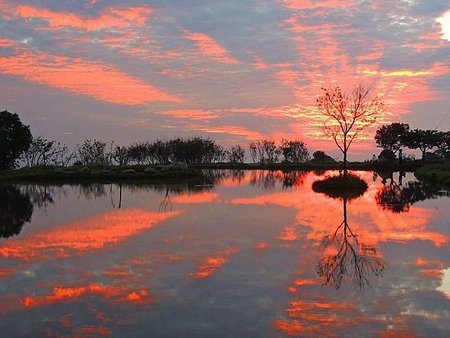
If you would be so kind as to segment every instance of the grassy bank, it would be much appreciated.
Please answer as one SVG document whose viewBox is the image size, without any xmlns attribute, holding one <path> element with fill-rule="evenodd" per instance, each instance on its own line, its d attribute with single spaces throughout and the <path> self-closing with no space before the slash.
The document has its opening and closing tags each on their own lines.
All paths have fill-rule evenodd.
<svg viewBox="0 0 450 338">
<path fill-rule="evenodd" d="M 445 185 L 450 187 L 450 161 L 439 164 L 426 165 L 422 167 L 415 171 L 415 175 L 418 179 L 432 183 L 436 183 Z"/>
<path fill-rule="evenodd" d="M 2 172 L 0 174 L 0 182 L 96 182 L 137 182 L 141 181 L 150 182 L 164 180 L 172 180 L 193 178 L 197 178 L 202 176 L 201 170 L 173 165 L 166 166 L 140 166 L 84 167 L 38 167 L 24 168 Z"/>
</svg>

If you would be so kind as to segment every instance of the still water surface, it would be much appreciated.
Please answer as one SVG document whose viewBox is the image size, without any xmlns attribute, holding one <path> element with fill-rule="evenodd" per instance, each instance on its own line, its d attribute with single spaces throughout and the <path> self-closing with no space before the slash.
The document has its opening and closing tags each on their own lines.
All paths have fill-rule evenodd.
<svg viewBox="0 0 450 338">
<path fill-rule="evenodd" d="M 411 174 L 399 179 L 398 173 L 382 177 L 366 172 L 357 173 L 369 183 L 368 192 L 356 199 L 334 199 L 312 191 L 311 184 L 325 174 L 319 173 L 249 171 L 245 172 L 211 171 L 204 182 L 162 185 L 30 185 L 0 186 L 0 335 L 6 337 L 74 337 L 150 337 L 250 336 L 266 337 L 335 335 L 356 336 L 390 335 L 443 336 L 450 334 L 450 200 L 445 190 L 416 182 Z"/>
</svg>

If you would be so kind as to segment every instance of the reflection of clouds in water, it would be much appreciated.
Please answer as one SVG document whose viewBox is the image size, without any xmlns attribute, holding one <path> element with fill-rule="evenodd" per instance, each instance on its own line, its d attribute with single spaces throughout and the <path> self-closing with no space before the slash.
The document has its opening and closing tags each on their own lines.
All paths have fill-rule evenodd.
<svg viewBox="0 0 450 338">
<path fill-rule="evenodd" d="M 19 240 L 7 241 L 0 249 L 0 257 L 7 258 L 15 258 L 30 261 L 42 259 L 59 258 L 85 253 L 92 250 L 99 250 L 109 248 L 131 237 L 151 228 L 157 224 L 176 216 L 179 212 L 158 213 L 135 209 L 129 209 L 127 210 L 118 210 L 111 212 L 98 215 L 92 218 L 84 219 L 62 225 L 57 228 L 44 232 L 39 232 L 23 237 Z"/>
<path fill-rule="evenodd" d="M 209 174 L 208 186 L 182 184 L 174 186 L 123 186 L 123 196 L 127 209 L 112 212 L 108 196 L 101 198 L 91 194 L 79 200 L 80 187 L 67 187 L 69 197 L 57 198 L 49 208 L 48 217 L 54 217 L 54 209 L 81 208 L 84 202 L 92 205 L 93 215 L 76 216 L 76 221 L 65 215 L 49 227 L 41 226 L 44 215 L 25 229 L 20 237 L 1 241 L 0 251 L 15 243 L 24 255 L 33 248 L 35 259 L 27 261 L 5 258 L 0 260 L 11 265 L 11 269 L 0 267 L 0 276 L 7 285 L 8 295 L 0 294 L 0 312 L 8 310 L 8 319 L 19 312 L 34 328 L 40 325 L 44 315 L 51 321 L 61 317 L 61 310 L 72 313 L 73 323 L 68 324 L 68 335 L 76 331 L 77 322 L 82 318 L 80 307 L 89 306 L 87 313 L 105 312 L 89 324 L 93 327 L 100 325 L 113 334 L 121 336 L 114 322 L 132 317 L 123 327 L 138 325 L 144 329 L 166 326 L 162 332 L 168 336 L 179 336 L 184 321 L 173 322 L 173 318 L 182 313 L 192 327 L 192 334 L 211 333 L 222 325 L 234 324 L 236 336 L 248 336 L 255 332 L 265 332 L 271 323 L 279 330 L 271 335 L 340 335 L 361 333 L 426 335 L 432 332 L 442 333 L 449 329 L 446 317 L 449 309 L 445 294 L 449 295 L 449 273 L 447 268 L 448 232 L 436 225 L 439 215 L 427 204 L 411 205 L 409 213 L 397 213 L 376 204 L 375 197 L 382 185 L 372 181 L 366 195 L 348 204 L 349 224 L 363 250 L 371 250 L 377 245 L 388 264 L 382 279 L 372 278 L 372 288 L 362 295 L 351 283 L 344 283 L 339 291 L 323 286 L 315 268 L 322 254 L 335 255 L 333 251 L 322 252 L 320 245 L 325 235 L 333 234 L 342 220 L 342 201 L 330 199 L 310 190 L 311 183 L 319 177 L 313 174 L 286 177 L 281 171 L 269 173 L 248 171 L 243 173 Z M 160 215 L 164 218 L 172 213 L 158 213 L 158 206 L 168 189 L 177 209 L 186 211 L 160 226 L 136 222 L 141 216 Z M 44 246 L 42 234 L 53 234 L 51 246 Z M 58 251 L 57 259 L 47 259 L 53 248 Z M 372 173 L 361 173 L 367 181 L 371 181 Z M 346 232 L 341 227 L 337 234 L 341 240 Z M 16 303 L 14 310 L 1 304 Z M 108 223 L 102 215 L 109 215 L 113 221 Z M 30 311 L 23 308 L 24 303 L 35 309 Z M 285 181 L 298 183 L 286 188 Z M 196 320 L 201 317 L 202 323 L 195 326 Z M 438 205 L 444 197 L 436 196 Z M 19 272 L 33 272 L 28 277 Z M 96 224 L 103 230 L 97 233 Z M 76 234 L 79 238 L 70 243 Z"/>
<path fill-rule="evenodd" d="M 448 268 L 442 271 L 443 274 L 442 283 L 437 289 L 437 290 L 442 292 L 446 294 L 449 299 L 450 297 L 450 268 Z"/>
</svg>

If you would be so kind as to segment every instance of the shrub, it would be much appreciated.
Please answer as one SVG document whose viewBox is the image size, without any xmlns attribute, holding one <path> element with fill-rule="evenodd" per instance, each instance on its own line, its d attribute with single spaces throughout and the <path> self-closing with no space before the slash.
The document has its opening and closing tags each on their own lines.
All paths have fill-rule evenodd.
<svg viewBox="0 0 450 338">
<path fill-rule="evenodd" d="M 336 198 L 340 198 L 344 197 L 351 198 L 355 198 L 362 195 L 368 188 L 368 184 L 362 179 L 355 175 L 349 174 L 346 176 L 331 176 L 326 178 L 322 180 L 315 181 L 312 186 L 312 189 L 316 192 L 323 193 L 331 197 Z"/>
</svg>

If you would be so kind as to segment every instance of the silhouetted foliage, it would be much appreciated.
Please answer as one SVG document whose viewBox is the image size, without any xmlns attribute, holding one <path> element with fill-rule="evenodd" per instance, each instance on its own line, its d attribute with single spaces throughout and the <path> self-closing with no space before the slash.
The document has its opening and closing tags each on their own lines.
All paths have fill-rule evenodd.
<svg viewBox="0 0 450 338">
<path fill-rule="evenodd" d="M 324 284 L 340 289 L 341 285 L 346 279 L 350 279 L 361 289 L 370 286 L 370 280 L 371 276 L 381 276 L 386 264 L 374 246 L 365 245 L 358 236 L 349 226 L 347 214 L 347 198 L 343 198 L 343 220 L 332 235 L 324 237 L 323 241 L 324 255 L 319 262 L 317 266 L 317 273 L 323 280 Z"/>
<path fill-rule="evenodd" d="M 172 163 L 181 162 L 189 164 L 196 164 L 218 162 L 223 162 L 225 155 L 224 149 L 221 146 L 216 144 L 214 140 L 197 137 L 193 137 L 187 139 L 177 138 L 169 141 L 171 153 L 170 159 Z"/>
<path fill-rule="evenodd" d="M 33 205 L 28 194 L 22 192 L 14 186 L 0 186 L 0 237 L 7 238 L 19 234 L 23 226 L 26 222 L 30 222 L 33 211 Z"/>
<path fill-rule="evenodd" d="M 407 134 L 404 139 L 404 145 L 411 149 L 419 149 L 422 154 L 422 159 L 424 159 L 427 151 L 439 146 L 440 142 L 440 136 L 438 131 L 434 130 L 429 130 L 413 129 Z"/>
<path fill-rule="evenodd" d="M 330 156 L 325 153 L 326 152 L 320 151 L 315 151 L 313 154 L 313 158 L 310 160 L 313 162 L 335 162 L 335 160 Z"/>
<path fill-rule="evenodd" d="M 227 154 L 222 146 L 218 145 L 213 140 L 200 137 L 185 138 L 178 138 L 167 140 L 157 140 L 153 142 L 145 142 L 132 144 L 128 149 L 128 155 L 131 161 L 137 164 L 166 164 L 182 162 L 189 164 L 197 164 L 217 162 L 222 162 L 225 158 Z"/>
<path fill-rule="evenodd" d="M 87 139 L 89 140 L 85 140 L 83 144 L 78 146 L 77 151 L 77 159 L 80 164 L 89 166 L 92 165 L 110 165 L 111 163 L 113 153 L 112 152 L 113 142 L 109 143 L 99 140 L 95 139 L 91 140 Z"/>
<path fill-rule="evenodd" d="M 392 150 L 388 149 L 383 149 L 379 155 L 378 156 L 378 160 L 381 162 L 392 162 L 396 160 L 396 158 L 395 154 Z"/>
<path fill-rule="evenodd" d="M 21 160 L 25 165 L 30 167 L 35 166 L 44 166 L 48 165 L 61 166 L 67 166 L 72 160 L 75 156 L 74 154 L 70 152 L 67 146 L 55 141 L 50 140 L 40 137 L 35 137 L 32 141 L 30 146 L 28 150 L 24 152 L 21 156 Z"/>
<path fill-rule="evenodd" d="M 134 143 L 129 147 L 127 151 L 127 155 L 131 161 L 135 163 L 140 165 L 142 164 L 149 163 L 153 160 L 153 156 L 150 155 L 153 154 L 153 153 L 149 143 L 146 143 L 143 142 L 139 143 Z"/>
<path fill-rule="evenodd" d="M 438 132 L 438 142 L 437 147 L 441 156 L 446 159 L 450 159 L 450 131 L 446 131 L 448 132 Z"/>
<path fill-rule="evenodd" d="M 272 164 L 278 162 L 281 151 L 277 146 L 275 142 L 275 141 L 268 139 L 260 139 L 255 142 L 257 154 L 260 163 Z"/>
<path fill-rule="evenodd" d="M 450 161 L 445 161 L 445 162 L 437 164 L 423 166 L 415 171 L 414 175 L 422 181 L 431 182 L 437 185 L 450 187 Z"/>
<path fill-rule="evenodd" d="M 347 156 L 348 150 L 353 142 L 361 132 L 365 128 L 375 122 L 378 116 L 384 110 L 384 104 L 377 98 L 370 98 L 370 87 L 360 84 L 349 94 L 344 93 L 339 86 L 327 88 L 322 88 L 322 95 L 317 98 L 317 104 L 318 110 L 325 116 L 323 129 L 324 134 L 332 138 L 337 146 L 343 154 L 344 170 L 344 176 L 347 176 Z"/>
<path fill-rule="evenodd" d="M 280 147 L 281 153 L 284 157 L 284 161 L 290 163 L 294 163 L 305 162 L 309 160 L 310 155 L 305 143 L 302 141 L 290 141 L 283 139 Z"/>
<path fill-rule="evenodd" d="M 228 152 L 227 153 L 227 158 L 230 163 L 243 163 L 245 158 L 245 150 L 239 145 L 235 145 L 237 146 L 232 146 Z"/>
<path fill-rule="evenodd" d="M 17 114 L 8 112 L 7 110 L 0 112 L 0 170 L 5 170 L 14 168 L 16 165 L 16 161 L 20 156 L 24 152 L 29 148 L 32 141 L 32 137 L 29 126 L 24 125 Z"/>
<path fill-rule="evenodd" d="M 118 165 L 123 166 L 128 165 L 131 161 L 130 151 L 128 147 L 124 146 L 116 146 L 113 151 L 112 158 Z"/>
<path fill-rule="evenodd" d="M 375 139 L 377 146 L 386 150 L 392 151 L 396 155 L 398 152 L 404 145 L 405 138 L 408 134 L 410 128 L 408 124 L 400 123 L 393 123 L 388 125 L 384 125 L 376 131 Z"/>
<path fill-rule="evenodd" d="M 334 198 L 355 198 L 361 196 L 368 188 L 368 184 L 362 179 L 355 175 L 348 174 L 345 176 L 331 176 L 324 179 L 313 182 L 312 187 L 313 191 L 326 194 L 327 195 Z"/>
</svg>

